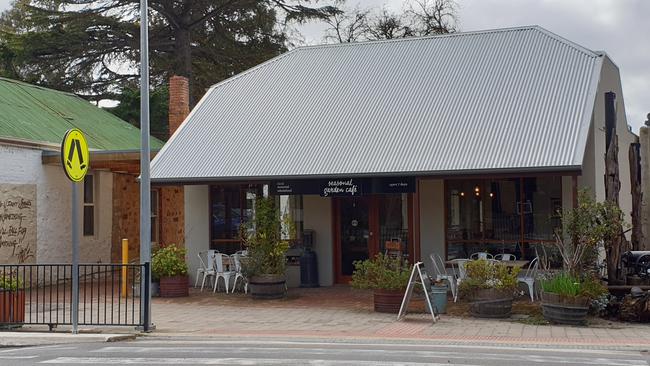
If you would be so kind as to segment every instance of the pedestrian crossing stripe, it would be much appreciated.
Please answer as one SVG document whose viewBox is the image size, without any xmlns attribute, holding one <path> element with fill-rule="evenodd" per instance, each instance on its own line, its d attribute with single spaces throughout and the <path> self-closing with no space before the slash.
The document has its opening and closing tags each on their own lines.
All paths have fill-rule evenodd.
<svg viewBox="0 0 650 366">
<path fill-rule="evenodd" d="M 88 146 L 85 138 L 81 130 L 75 128 L 67 131 L 63 139 L 61 146 L 61 161 L 66 175 L 72 182 L 79 182 L 83 180 L 88 170 L 90 161 Z"/>
</svg>

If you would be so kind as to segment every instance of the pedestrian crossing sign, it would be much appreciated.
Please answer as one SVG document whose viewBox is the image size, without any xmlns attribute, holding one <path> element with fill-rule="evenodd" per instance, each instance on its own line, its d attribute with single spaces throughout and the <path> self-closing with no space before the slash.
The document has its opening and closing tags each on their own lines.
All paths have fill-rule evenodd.
<svg viewBox="0 0 650 366">
<path fill-rule="evenodd" d="M 61 160 L 66 175 L 72 182 L 79 182 L 83 180 L 89 168 L 89 152 L 86 140 L 83 134 L 80 130 L 75 128 L 67 131 L 63 139 L 61 147 Z"/>
</svg>

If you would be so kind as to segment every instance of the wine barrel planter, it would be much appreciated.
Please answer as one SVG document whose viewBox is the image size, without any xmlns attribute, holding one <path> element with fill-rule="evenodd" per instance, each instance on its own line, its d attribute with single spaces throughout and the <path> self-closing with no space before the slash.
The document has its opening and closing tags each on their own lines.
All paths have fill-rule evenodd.
<svg viewBox="0 0 650 366">
<path fill-rule="evenodd" d="M 576 325 L 585 325 L 589 307 L 589 299 L 582 297 L 564 297 L 557 294 L 547 293 L 542 292 L 542 307 L 544 318 L 550 322 L 559 324 Z"/>
<path fill-rule="evenodd" d="M 189 288 L 188 275 L 183 276 L 163 277 L 160 278 L 160 297 L 182 297 L 189 296 Z"/>
<path fill-rule="evenodd" d="M 511 316 L 513 297 L 511 292 L 493 289 L 478 289 L 471 295 L 470 307 L 469 311 L 472 316 L 483 318 L 507 318 Z"/>
<path fill-rule="evenodd" d="M 400 290 L 386 290 L 376 289 L 373 294 L 374 302 L 374 310 L 377 312 L 388 313 L 392 313 L 396 314 L 399 313 L 404 294 L 404 291 Z"/>
<path fill-rule="evenodd" d="M 254 299 L 279 299 L 284 297 L 286 293 L 286 279 L 284 275 L 274 275 L 268 274 L 266 275 L 262 275 L 254 276 L 249 279 L 248 286 L 249 291 Z"/>
<path fill-rule="evenodd" d="M 4 290 L 0 290 L 0 323 L 9 324 L 23 323 L 25 319 L 25 290 L 20 290 L 10 291 Z"/>
</svg>

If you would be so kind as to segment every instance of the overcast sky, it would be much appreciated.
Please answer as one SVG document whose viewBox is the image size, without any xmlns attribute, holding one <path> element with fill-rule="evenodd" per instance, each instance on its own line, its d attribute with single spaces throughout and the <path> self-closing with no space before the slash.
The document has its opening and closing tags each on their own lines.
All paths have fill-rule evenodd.
<svg viewBox="0 0 650 366">
<path fill-rule="evenodd" d="M 650 112 L 650 0 L 458 0 L 461 31 L 467 31 L 536 24 L 572 41 L 593 50 L 604 50 L 620 68 L 626 111 L 629 123 L 636 133 L 646 119 L 646 114 Z M 391 10 L 398 11 L 402 9 L 403 0 L 347 0 L 350 5 L 358 4 L 365 8 L 380 7 L 385 6 Z M 313 44 L 322 42 L 323 27 L 313 24 L 300 28 L 307 42 Z M 0 0 L 0 9 L 5 10 L 9 5 L 11 0 Z"/>
</svg>

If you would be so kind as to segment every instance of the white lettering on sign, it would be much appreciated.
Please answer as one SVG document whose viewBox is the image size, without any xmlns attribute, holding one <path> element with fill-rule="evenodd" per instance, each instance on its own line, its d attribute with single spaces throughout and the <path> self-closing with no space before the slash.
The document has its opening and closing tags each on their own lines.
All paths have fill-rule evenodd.
<svg viewBox="0 0 650 366">
<path fill-rule="evenodd" d="M 0 184 L 0 261 L 4 263 L 18 263 L 33 262 L 36 249 L 36 185 Z"/>
<path fill-rule="evenodd" d="M 323 196 L 327 197 L 331 195 L 349 195 L 353 196 L 358 193 L 359 190 L 357 184 L 354 184 L 353 179 L 347 180 L 332 180 L 328 181 L 326 187 L 323 188 Z"/>
</svg>

